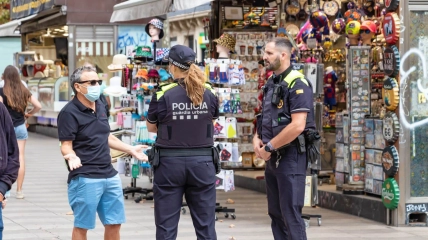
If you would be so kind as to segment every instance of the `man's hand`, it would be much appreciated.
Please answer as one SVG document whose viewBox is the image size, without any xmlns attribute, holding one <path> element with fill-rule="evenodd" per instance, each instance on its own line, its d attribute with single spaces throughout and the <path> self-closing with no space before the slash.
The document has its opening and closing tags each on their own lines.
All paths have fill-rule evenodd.
<svg viewBox="0 0 428 240">
<path fill-rule="evenodd" d="M 143 153 L 143 150 L 148 148 L 148 146 L 146 145 L 136 145 L 131 147 L 130 152 L 131 155 L 139 160 L 144 161 L 148 161 L 148 159 L 147 155 Z"/>
<path fill-rule="evenodd" d="M 4 199 L 0 202 L 2 202 L 2 209 L 4 209 L 6 207 L 7 201 L 8 200 Z"/>
<path fill-rule="evenodd" d="M 259 150 L 262 146 L 264 149 L 264 145 L 262 141 L 262 140 L 255 136 L 253 139 L 253 146 L 254 152 L 255 152 L 257 157 L 262 158 L 261 154 L 260 156 L 260 150 Z"/>
<path fill-rule="evenodd" d="M 68 154 L 63 157 L 67 160 L 68 160 L 68 164 L 70 169 L 70 171 L 72 171 L 82 166 L 80 158 L 78 157 L 74 154 Z"/>
<path fill-rule="evenodd" d="M 270 152 L 266 152 L 264 148 L 264 145 L 260 147 L 259 146 L 258 150 L 260 154 L 260 157 L 266 161 L 269 161 L 271 157 L 271 153 Z"/>
</svg>

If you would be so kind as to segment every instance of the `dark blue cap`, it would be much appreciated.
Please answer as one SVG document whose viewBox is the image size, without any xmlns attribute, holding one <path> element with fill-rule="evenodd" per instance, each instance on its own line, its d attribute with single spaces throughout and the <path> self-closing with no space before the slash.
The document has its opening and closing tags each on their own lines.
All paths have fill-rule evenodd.
<svg viewBox="0 0 428 240">
<path fill-rule="evenodd" d="M 169 62 L 174 65 L 182 69 L 186 70 L 190 68 L 191 64 L 195 63 L 196 53 L 190 48 L 186 46 L 180 45 L 174 45 L 170 50 L 168 57 Z"/>
</svg>

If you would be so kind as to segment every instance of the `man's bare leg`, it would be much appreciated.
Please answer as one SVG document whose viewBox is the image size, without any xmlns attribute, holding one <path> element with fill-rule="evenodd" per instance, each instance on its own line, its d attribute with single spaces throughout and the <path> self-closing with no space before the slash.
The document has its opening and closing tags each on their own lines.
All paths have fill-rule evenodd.
<svg viewBox="0 0 428 240">
<path fill-rule="evenodd" d="M 121 224 L 116 224 L 114 225 L 105 225 L 105 227 L 104 240 L 120 240 L 120 230 Z"/>
<path fill-rule="evenodd" d="M 73 229 L 72 236 L 72 240 L 87 240 L 87 231 L 89 230 L 85 229 L 74 227 Z"/>
</svg>

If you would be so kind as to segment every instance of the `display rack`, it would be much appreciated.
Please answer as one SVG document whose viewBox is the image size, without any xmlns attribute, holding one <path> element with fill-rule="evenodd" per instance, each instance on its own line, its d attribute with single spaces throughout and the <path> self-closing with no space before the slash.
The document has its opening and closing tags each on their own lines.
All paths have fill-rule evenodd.
<svg viewBox="0 0 428 240">
<path fill-rule="evenodd" d="M 378 118 L 366 118 L 365 121 L 364 134 L 365 132 L 365 189 L 364 187 L 365 192 L 374 195 L 380 196 L 382 193 L 382 185 L 384 180 L 384 175 L 382 165 L 382 154 L 385 147 L 385 143 L 382 130 L 383 128 L 383 121 Z"/>
<path fill-rule="evenodd" d="M 350 122 L 350 148 L 349 150 L 351 163 L 350 167 L 349 184 L 356 185 L 354 184 L 364 185 L 365 167 L 365 161 L 364 152 L 365 148 L 364 141 L 364 136 L 365 116 L 371 114 L 371 100 L 370 96 L 371 90 L 371 77 L 370 73 L 371 53 L 371 48 L 368 46 L 351 46 L 348 52 L 348 64 L 349 93 L 348 99 Z"/>
</svg>

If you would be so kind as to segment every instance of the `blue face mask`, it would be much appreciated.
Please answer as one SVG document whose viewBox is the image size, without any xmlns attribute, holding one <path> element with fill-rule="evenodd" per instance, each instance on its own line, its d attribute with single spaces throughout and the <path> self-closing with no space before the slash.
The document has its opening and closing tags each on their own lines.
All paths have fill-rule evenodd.
<svg viewBox="0 0 428 240">
<path fill-rule="evenodd" d="M 172 79 L 175 79 L 174 76 L 171 71 L 171 65 L 169 65 L 168 70 L 169 73 Z"/>
<path fill-rule="evenodd" d="M 99 99 L 100 95 L 100 86 L 88 86 L 87 89 L 87 93 L 83 95 L 89 100 L 89 101 L 94 102 Z"/>
</svg>

